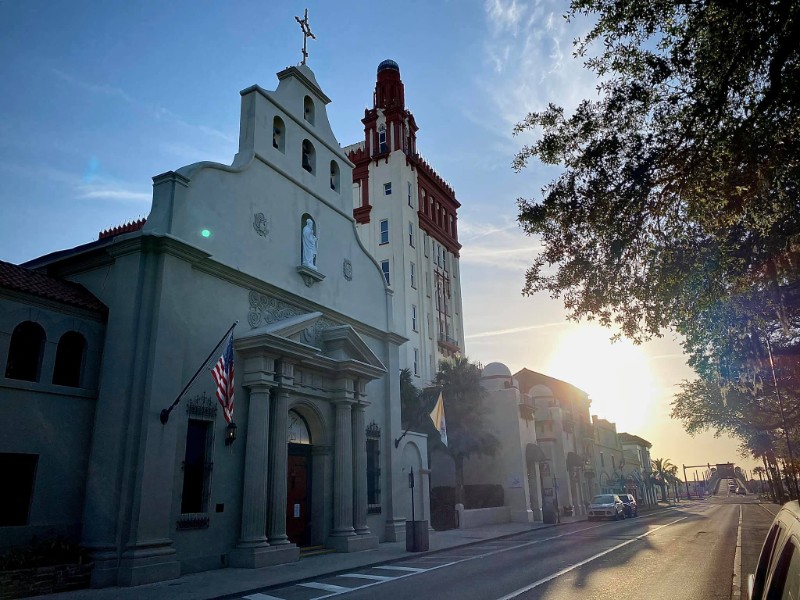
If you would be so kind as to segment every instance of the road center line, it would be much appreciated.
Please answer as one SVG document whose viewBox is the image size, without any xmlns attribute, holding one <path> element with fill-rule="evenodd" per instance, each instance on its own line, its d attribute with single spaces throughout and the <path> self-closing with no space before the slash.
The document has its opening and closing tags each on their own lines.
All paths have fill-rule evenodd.
<svg viewBox="0 0 800 600">
<path fill-rule="evenodd" d="M 742 506 L 740 503 L 739 508 L 739 514 L 736 546 L 734 560 L 734 568 L 732 588 L 732 600 L 741 600 L 742 575 L 741 571 L 742 555 Z"/>
<path fill-rule="evenodd" d="M 513 592 L 498 599 L 499 600 L 510 600 L 522 594 L 573 570 L 621 548 L 627 545 L 640 540 L 664 528 L 679 522 L 689 517 L 683 517 L 658 527 L 638 536 L 592 556 L 584 560 L 563 569 L 551 575 Z"/>
</svg>

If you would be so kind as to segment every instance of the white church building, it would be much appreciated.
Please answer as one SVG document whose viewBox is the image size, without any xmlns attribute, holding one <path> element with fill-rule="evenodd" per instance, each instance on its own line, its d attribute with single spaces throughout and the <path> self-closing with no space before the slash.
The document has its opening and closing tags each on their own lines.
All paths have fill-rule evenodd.
<svg viewBox="0 0 800 600">
<path fill-rule="evenodd" d="M 417 374 L 429 380 L 436 366 L 434 358 L 463 348 L 454 195 L 413 152 L 413 118 L 394 121 L 388 111 L 368 123 L 369 177 L 356 175 L 357 184 L 373 186 L 364 198 L 391 188 L 398 205 L 386 210 L 375 201 L 370 234 L 357 233 L 351 187 L 358 164 L 339 145 L 326 115 L 327 97 L 305 63 L 279 71 L 276 90 L 253 86 L 242 91 L 239 149 L 230 165 L 202 162 L 154 176 L 152 208 L 145 221 L 104 233 L 98 240 L 18 265 L 0 264 L 0 402 L 0 456 L 18 500 L 13 524 L 0 525 L 0 546 L 22 545 L 36 535 L 57 531 L 91 549 L 94 586 L 137 585 L 227 566 L 250 568 L 298 560 L 302 547 L 323 546 L 344 553 L 403 539 L 412 501 L 406 475 L 428 468 L 425 436 L 409 434 L 394 448 L 401 433 L 399 372 L 419 350 Z M 204 371 L 184 394 L 180 392 L 234 322 L 234 429 L 223 420 L 211 375 Z M 382 258 L 378 229 L 385 218 L 392 220 L 392 242 L 411 249 Z M 417 515 L 429 514 L 427 484 L 423 481 L 414 489 Z M 371 132 L 388 127 L 386 149 Z M 64 338 L 76 358 L 64 362 Z M 391 259 L 389 277 L 381 263 Z M 160 416 L 178 398 L 165 420 Z M 411 237 L 395 240 L 401 229 Z"/>
</svg>

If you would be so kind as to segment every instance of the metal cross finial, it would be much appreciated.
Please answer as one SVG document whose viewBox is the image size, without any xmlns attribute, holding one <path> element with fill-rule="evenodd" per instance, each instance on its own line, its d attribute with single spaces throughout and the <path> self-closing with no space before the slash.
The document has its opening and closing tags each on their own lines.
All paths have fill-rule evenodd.
<svg viewBox="0 0 800 600">
<path fill-rule="evenodd" d="M 304 36 L 304 39 L 302 52 L 303 58 L 300 65 L 305 65 L 308 56 L 307 47 L 307 39 L 309 38 L 316 39 L 315 35 L 311 32 L 308 20 L 308 11 L 306 7 L 304 14 L 304 18 L 301 20 L 299 17 L 295 16 L 296 20 L 300 26 Z"/>
</svg>

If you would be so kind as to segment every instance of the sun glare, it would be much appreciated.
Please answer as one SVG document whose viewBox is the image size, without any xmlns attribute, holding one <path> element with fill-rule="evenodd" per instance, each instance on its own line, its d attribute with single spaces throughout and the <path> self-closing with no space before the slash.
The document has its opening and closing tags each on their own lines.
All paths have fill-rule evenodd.
<svg viewBox="0 0 800 600">
<path fill-rule="evenodd" d="M 562 337 L 559 345 L 553 349 L 547 374 L 572 384 L 588 393 L 592 402 L 590 408 L 591 414 L 617 423 L 617 431 L 633 433 L 647 424 L 653 397 L 653 380 L 647 359 L 642 349 L 625 339 L 612 344 L 609 331 L 600 327 L 583 325 L 577 326 Z"/>
</svg>

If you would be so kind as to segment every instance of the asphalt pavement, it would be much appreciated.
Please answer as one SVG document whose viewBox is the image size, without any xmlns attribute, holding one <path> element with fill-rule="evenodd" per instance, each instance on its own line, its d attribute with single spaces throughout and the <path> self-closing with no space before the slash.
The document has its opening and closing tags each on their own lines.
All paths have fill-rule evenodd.
<svg viewBox="0 0 800 600">
<path fill-rule="evenodd" d="M 402 561 L 415 557 L 430 555 L 457 547 L 479 544 L 488 540 L 506 538 L 537 529 L 559 527 L 559 524 L 527 523 L 505 523 L 466 529 L 456 529 L 444 531 L 430 531 L 430 548 L 427 552 L 413 553 L 407 551 L 405 542 L 383 542 L 376 549 L 351 553 L 333 553 L 302 558 L 298 562 L 254 569 L 224 568 L 200 573 L 184 575 L 177 579 L 133 587 L 114 587 L 98 589 L 87 589 L 38 597 L 51 600 L 173 600 L 206 600 L 223 596 L 241 597 L 253 592 L 255 598 L 264 597 L 255 592 L 273 586 L 312 580 L 359 568 Z M 686 505 L 684 500 L 677 504 L 661 502 L 658 507 L 640 508 L 640 512 L 645 513 L 674 506 Z M 561 525 L 587 520 L 585 516 L 562 517 Z M 757 544 L 752 543 L 750 553 Z"/>
</svg>

